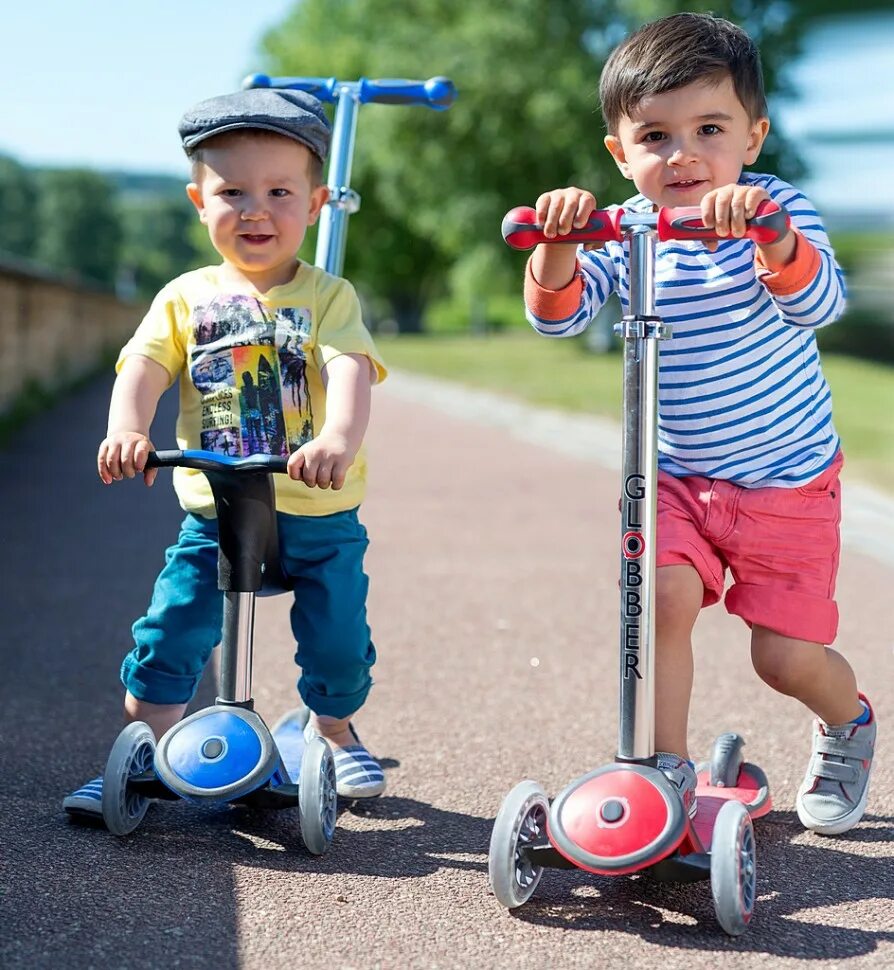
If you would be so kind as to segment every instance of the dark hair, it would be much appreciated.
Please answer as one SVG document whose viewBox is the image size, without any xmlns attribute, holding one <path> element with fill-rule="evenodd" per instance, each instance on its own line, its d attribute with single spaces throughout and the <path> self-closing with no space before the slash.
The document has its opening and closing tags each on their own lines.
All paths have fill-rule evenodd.
<svg viewBox="0 0 894 970">
<path fill-rule="evenodd" d="M 282 139 L 298 144 L 302 143 L 278 133 L 258 128 L 246 128 L 223 132 L 207 139 L 198 145 L 183 150 L 191 163 L 192 177 L 193 181 L 199 181 L 202 166 L 205 160 L 203 150 L 216 146 L 220 147 L 222 143 L 243 139 L 262 138 Z M 308 175 L 313 188 L 324 184 L 323 175 L 323 162 L 314 152 L 308 149 Z"/>
<path fill-rule="evenodd" d="M 614 49 L 602 71 L 599 88 L 602 113 L 609 133 L 615 135 L 621 118 L 629 115 L 644 98 L 674 90 L 700 80 L 731 78 L 736 93 L 752 122 L 767 115 L 767 110 L 759 51 L 745 31 L 729 21 L 708 14 L 680 13 L 645 24 Z"/>
</svg>

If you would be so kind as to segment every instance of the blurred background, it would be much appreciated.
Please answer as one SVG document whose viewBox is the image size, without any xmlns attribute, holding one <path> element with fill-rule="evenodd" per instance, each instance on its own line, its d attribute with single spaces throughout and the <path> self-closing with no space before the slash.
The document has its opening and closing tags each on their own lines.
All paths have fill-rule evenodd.
<svg viewBox="0 0 894 970">
<path fill-rule="evenodd" d="M 0 139 L 0 420 L 16 424 L 43 399 L 45 371 L 83 380 L 96 356 L 115 352 L 155 292 L 169 279 L 215 258 L 183 192 L 188 173 L 175 128 L 183 110 L 198 100 L 238 88 L 246 74 L 452 78 L 460 94 L 450 111 L 370 105 L 360 111 L 352 184 L 363 204 L 350 221 L 345 272 L 358 288 L 371 326 L 392 364 L 497 388 L 544 404 L 617 413 L 616 380 L 603 401 L 591 392 L 600 358 L 618 352 L 611 335 L 612 309 L 583 336 L 546 351 L 524 322 L 520 283 L 524 259 L 504 246 L 498 228 L 508 207 L 532 203 L 544 189 L 569 184 L 588 186 L 607 205 L 631 194 L 604 150 L 596 90 L 607 54 L 625 33 L 647 20 L 682 10 L 711 11 L 746 27 L 762 51 L 773 129 L 756 170 L 771 171 L 801 187 L 819 207 L 849 278 L 850 306 L 846 320 L 820 333 L 841 422 L 853 410 L 870 475 L 894 490 L 894 312 L 889 294 L 894 283 L 894 188 L 887 164 L 894 144 L 894 13 L 888 0 L 716 0 L 708 3 L 649 0 L 509 0 L 487 5 L 477 0 L 196 0 L 135 5 L 99 1 L 78 5 L 52 0 L 37 6 L 18 4 L 4 12 L 6 76 Z M 40 360 L 29 354 L 27 334 L 38 320 L 53 320 Z M 46 349 L 64 332 L 74 342 L 80 327 L 81 346 L 47 365 Z M 544 353 L 567 369 L 568 380 L 542 373 Z M 313 261 L 312 235 L 300 255 Z M 114 322 L 88 328 L 100 316 Z"/>
</svg>

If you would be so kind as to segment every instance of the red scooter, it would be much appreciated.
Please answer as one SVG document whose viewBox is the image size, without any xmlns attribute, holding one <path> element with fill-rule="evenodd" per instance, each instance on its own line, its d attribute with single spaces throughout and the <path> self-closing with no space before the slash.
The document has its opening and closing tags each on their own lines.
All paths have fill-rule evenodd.
<svg viewBox="0 0 894 970">
<path fill-rule="evenodd" d="M 699 208 L 663 208 L 651 213 L 626 212 L 622 209 L 593 211 L 586 226 L 550 240 L 544 236 L 533 209 L 519 206 L 505 216 L 501 230 L 508 245 L 524 251 L 542 243 L 628 241 L 631 279 L 629 313 L 616 328 L 624 341 L 620 647 L 620 696 L 618 750 L 614 762 L 580 776 L 550 801 L 540 786 L 531 780 L 520 782 L 505 798 L 494 823 L 489 850 L 489 878 L 496 900 L 511 910 L 530 900 L 546 867 L 575 868 L 610 877 L 647 871 L 658 880 L 684 882 L 710 879 L 717 921 L 729 935 L 743 934 L 752 916 L 756 892 L 755 843 L 752 822 L 772 809 L 767 780 L 761 769 L 743 760 L 741 736 L 729 733 L 716 737 L 709 762 L 698 765 L 697 814 L 690 820 L 675 788 L 656 766 L 654 746 L 654 618 L 657 481 L 658 341 L 672 336 L 657 314 L 655 295 L 655 240 L 718 239 L 702 222 Z M 757 242 L 773 242 L 788 230 L 789 215 L 775 203 L 763 201 L 745 234 Z"/>
</svg>

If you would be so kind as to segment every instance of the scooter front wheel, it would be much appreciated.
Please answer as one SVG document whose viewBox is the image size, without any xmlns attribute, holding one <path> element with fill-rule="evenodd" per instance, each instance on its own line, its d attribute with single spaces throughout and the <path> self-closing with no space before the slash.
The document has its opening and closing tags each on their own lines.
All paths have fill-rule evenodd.
<svg viewBox="0 0 894 970">
<path fill-rule="evenodd" d="M 308 742 L 302 758 L 299 781 L 299 817 L 302 839 L 309 852 L 317 856 L 325 853 L 333 840 L 337 813 L 337 797 L 334 761 L 330 747 L 323 738 L 316 736 Z"/>
<path fill-rule="evenodd" d="M 755 844 L 752 820 L 745 806 L 737 801 L 726 801 L 716 817 L 711 844 L 710 863 L 711 886 L 717 920 L 725 932 L 732 936 L 742 935 L 749 923 L 754 909 L 756 893 L 756 865 Z"/>
<path fill-rule="evenodd" d="M 101 806 L 104 823 L 109 831 L 116 836 L 126 836 L 138 827 L 145 815 L 149 805 L 149 799 L 128 789 L 128 780 L 152 769 L 155 751 L 155 739 L 152 730 L 143 722 L 132 722 L 121 731 L 111 749 L 104 772 Z"/>
<path fill-rule="evenodd" d="M 543 868 L 532 863 L 522 852 L 522 848 L 542 841 L 545 837 L 549 804 L 545 793 L 535 782 L 527 780 L 518 784 L 505 798 L 495 820 L 490 842 L 488 863 L 490 884 L 496 898 L 500 904 L 509 909 L 520 907 L 531 898 L 542 876 Z"/>
</svg>

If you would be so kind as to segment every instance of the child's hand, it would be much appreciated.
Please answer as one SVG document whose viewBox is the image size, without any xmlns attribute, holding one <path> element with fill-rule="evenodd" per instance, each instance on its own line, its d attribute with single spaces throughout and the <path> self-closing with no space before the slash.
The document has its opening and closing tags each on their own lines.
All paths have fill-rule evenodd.
<svg viewBox="0 0 894 970">
<path fill-rule="evenodd" d="M 760 203 L 771 198 L 769 193 L 761 187 L 746 185 L 732 184 L 705 194 L 701 202 L 702 220 L 706 226 L 713 227 L 718 236 L 742 238 L 746 230 L 746 220 L 753 218 Z M 796 246 L 796 235 L 789 231 L 782 239 L 774 243 L 758 245 L 766 267 L 772 271 L 779 271 L 793 259 Z M 707 243 L 709 249 L 716 250 L 716 243 Z"/>
<path fill-rule="evenodd" d="M 575 228 L 583 228 L 596 206 L 596 199 L 592 193 L 576 187 L 569 187 L 544 193 L 538 198 L 535 208 L 538 223 L 542 226 L 544 235 L 551 240 L 565 235 Z M 535 280 L 544 288 L 556 291 L 563 289 L 572 281 L 577 268 L 577 243 L 571 242 L 564 245 L 552 243 L 537 245 L 531 259 L 531 271 Z"/>
<path fill-rule="evenodd" d="M 106 437 L 100 445 L 97 458 L 98 474 L 105 485 L 125 478 L 132 478 L 142 471 L 146 486 L 152 486 L 159 470 L 155 468 L 144 471 L 149 452 L 155 449 L 148 436 L 138 432 L 114 432 Z"/>
<path fill-rule="evenodd" d="M 542 194 L 537 200 L 535 208 L 538 223 L 542 226 L 544 235 L 548 238 L 553 238 L 559 235 L 565 235 L 574 228 L 580 229 L 585 226 L 590 215 L 596 209 L 596 200 L 594 195 L 588 191 L 574 187 L 558 189 Z"/>
<path fill-rule="evenodd" d="M 304 445 L 290 456 L 287 466 L 288 474 L 292 479 L 303 482 L 309 487 L 331 488 L 336 491 L 343 487 L 347 472 L 354 460 L 356 453 L 345 436 L 324 430 L 318 437 Z"/>
<path fill-rule="evenodd" d="M 701 201 L 702 220 L 707 227 L 713 228 L 718 236 L 723 237 L 731 236 L 739 238 L 744 236 L 746 229 L 746 220 L 754 217 L 758 206 L 761 201 L 770 199 L 770 195 L 765 189 L 751 185 L 731 184 L 707 193 Z"/>
</svg>

